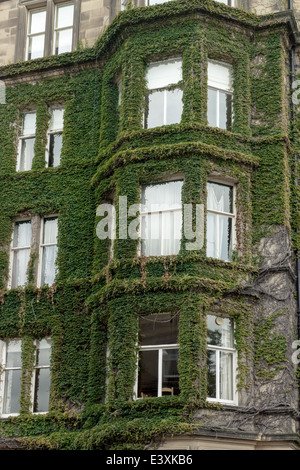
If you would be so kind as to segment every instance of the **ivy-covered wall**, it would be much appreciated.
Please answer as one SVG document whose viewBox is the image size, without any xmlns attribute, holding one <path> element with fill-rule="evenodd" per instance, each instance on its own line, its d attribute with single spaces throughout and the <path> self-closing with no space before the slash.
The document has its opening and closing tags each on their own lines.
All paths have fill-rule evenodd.
<svg viewBox="0 0 300 470">
<path fill-rule="evenodd" d="M 275 410 L 283 399 L 291 411 L 296 407 L 296 376 L 289 355 L 296 328 L 295 285 L 293 276 L 291 243 L 294 211 L 290 198 L 293 148 L 290 143 L 289 112 L 289 89 L 287 64 L 289 23 L 270 18 L 268 24 L 255 15 L 211 1 L 180 0 L 151 7 L 130 8 L 118 15 L 93 48 L 1 68 L 0 78 L 7 80 L 7 106 L 0 105 L 0 159 L 1 199 L 0 252 L 1 288 L 0 338 L 26 337 L 28 347 L 23 354 L 28 363 L 32 355 L 31 339 L 51 336 L 53 341 L 51 411 L 46 417 L 28 415 L 29 403 L 24 386 L 22 412 L 15 428 L 13 419 L 1 424 L 3 436 L 30 436 L 27 446 L 53 448 L 92 448 L 141 447 L 158 433 L 167 431 L 177 433 L 202 429 L 189 412 L 219 406 L 207 404 L 206 335 L 206 313 L 213 312 L 234 318 L 238 365 L 237 382 L 240 409 L 255 409 L 262 414 L 267 400 Z M 232 263 L 206 257 L 206 246 L 196 251 L 187 251 L 183 236 L 179 256 L 146 258 L 137 256 L 138 240 L 115 239 L 111 259 L 111 242 L 96 237 L 96 207 L 103 202 L 115 202 L 118 214 L 118 196 L 127 196 L 129 205 L 139 202 L 141 184 L 163 180 L 179 174 L 184 179 L 182 203 L 206 204 L 206 180 L 214 174 L 236 183 L 236 230 L 237 244 Z M 136 370 L 138 316 L 165 311 L 179 312 L 179 354 L 180 396 L 132 401 Z M 58 274 L 55 286 L 36 288 L 32 277 L 25 288 L 6 290 L 13 219 L 20 215 L 45 215 L 55 213 L 59 216 Z M 151 61 L 181 55 L 183 62 L 183 113 L 181 123 L 152 129 L 142 129 L 146 67 Z M 206 66 L 208 58 L 232 63 L 234 74 L 234 124 L 231 132 L 207 127 L 207 89 Z M 21 112 L 29 107 L 37 108 L 37 134 L 32 171 L 16 173 L 17 138 Z M 61 166 L 46 169 L 44 156 L 49 118 L 47 110 L 52 103 L 66 103 Z M 286 434 L 295 428 L 289 417 Z M 118 85 L 120 78 L 122 85 L 120 107 Z"/>
</svg>

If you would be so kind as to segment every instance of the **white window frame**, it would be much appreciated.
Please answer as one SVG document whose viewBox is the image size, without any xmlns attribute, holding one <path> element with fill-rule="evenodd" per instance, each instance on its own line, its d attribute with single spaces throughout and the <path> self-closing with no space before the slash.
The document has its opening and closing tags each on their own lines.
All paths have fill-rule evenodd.
<svg viewBox="0 0 300 470">
<path fill-rule="evenodd" d="M 54 55 L 58 55 L 60 54 L 55 52 L 56 46 L 56 38 L 57 32 L 63 31 L 66 30 L 72 30 L 72 36 L 71 49 L 70 53 L 73 49 L 73 37 L 74 29 L 75 9 L 75 3 L 71 1 L 72 2 L 64 2 L 55 4 L 54 22 L 53 31 L 53 35 L 52 39 L 53 41 L 53 49 L 52 51 Z M 74 8 L 73 11 L 73 19 L 71 28 L 70 26 L 60 28 L 56 27 L 58 13 L 58 9 L 62 7 L 71 6 L 72 4 Z"/>
<path fill-rule="evenodd" d="M 147 112 L 148 113 L 144 112 L 142 120 L 144 129 L 149 129 L 148 125 L 149 103 L 149 97 L 152 93 L 160 91 L 160 92 L 164 92 L 164 99 L 163 103 L 164 107 L 164 112 L 163 125 L 167 125 L 166 121 L 167 115 L 167 91 L 170 86 L 174 86 L 174 89 L 180 89 L 182 88 L 178 85 L 179 81 L 174 83 L 170 83 L 164 87 L 156 88 L 147 88 L 146 96 L 145 97 L 147 105 Z M 149 63 L 148 68 L 159 65 L 164 64 L 180 61 L 182 66 L 182 57 L 174 57 L 163 60 Z M 180 80 L 182 82 L 182 76 Z M 182 121 L 180 119 L 179 123 Z"/>
<path fill-rule="evenodd" d="M 44 251 L 44 247 L 53 246 L 57 246 L 57 241 L 56 239 L 56 243 L 43 243 L 44 229 L 44 223 L 45 219 L 52 218 L 56 218 L 58 224 L 58 215 L 56 214 L 52 214 L 54 215 L 49 215 L 41 217 L 40 222 L 40 228 L 39 249 L 38 269 L 37 280 L 37 287 L 41 287 L 42 277 L 42 271 Z"/>
<path fill-rule="evenodd" d="M 31 22 L 31 19 L 32 13 L 36 13 L 45 11 L 46 13 L 45 28 L 43 35 L 44 33 L 44 48 L 43 55 L 40 57 L 44 57 L 45 55 L 46 32 L 47 11 L 47 7 L 45 6 L 40 8 L 36 8 L 28 10 L 27 26 L 26 43 L 26 47 L 25 60 L 36 60 L 34 59 L 28 59 L 29 49 L 29 44 L 30 38 L 35 36 L 39 36 L 43 33 L 30 33 L 29 30 Z"/>
<path fill-rule="evenodd" d="M 54 105 L 49 108 L 50 116 L 51 116 L 47 133 L 46 158 L 45 159 L 46 163 L 46 167 L 49 167 L 50 149 L 50 144 L 51 136 L 54 135 L 62 135 L 63 133 L 63 126 L 59 129 L 51 129 L 50 126 L 53 110 L 59 109 L 65 111 L 65 106 L 61 105 L 57 105 L 57 106 Z M 53 165 L 52 168 L 59 166 L 57 165 Z"/>
<path fill-rule="evenodd" d="M 34 366 L 32 375 L 31 386 L 31 410 L 30 410 L 34 415 L 41 414 L 47 414 L 48 412 L 49 411 L 39 412 L 35 412 L 33 411 L 34 407 L 35 394 L 36 376 L 36 371 L 42 369 L 49 369 L 49 370 L 51 374 L 51 362 L 52 346 L 52 342 L 50 337 L 46 337 L 48 338 L 41 338 L 50 342 L 50 361 L 49 365 L 41 366 L 37 365 L 36 362 L 36 357 L 39 346 L 39 345 L 42 340 L 34 340 L 35 351 Z M 50 397 L 50 391 L 49 393 L 49 399 Z"/>
<path fill-rule="evenodd" d="M 0 417 L 5 418 L 12 416 L 18 416 L 20 413 L 3 413 L 4 408 L 5 386 L 5 377 L 6 371 L 13 370 L 22 370 L 22 366 L 20 367 L 6 367 L 6 358 L 8 342 L 11 341 L 21 341 L 21 349 L 22 347 L 22 343 L 20 338 L 8 338 L 4 340 L 0 340 L 0 349 L 1 353 L 0 355 L 1 361 L 0 366 Z M 21 391 L 21 383 L 20 385 L 20 393 Z"/>
<path fill-rule="evenodd" d="M 226 261 L 220 258 L 219 247 L 219 216 L 224 216 L 228 217 L 232 219 L 232 251 L 234 251 L 236 244 L 236 186 L 233 182 L 227 181 L 224 179 L 219 180 L 214 178 L 209 177 L 207 180 L 207 183 L 214 183 L 222 185 L 232 187 L 233 209 L 232 213 L 223 212 L 215 210 L 209 209 L 207 207 L 207 213 L 211 213 L 216 215 L 216 256 L 212 259 L 220 259 L 226 262 L 231 262 L 231 260 Z M 207 240 L 207 233 L 206 235 L 206 242 Z M 207 220 L 207 214 L 206 218 Z"/>
<path fill-rule="evenodd" d="M 13 230 L 11 239 L 10 248 L 10 255 L 9 270 L 8 289 L 12 289 L 12 277 L 13 271 L 14 257 L 14 253 L 19 250 L 28 249 L 31 251 L 31 243 L 30 246 L 22 247 L 15 247 L 13 246 L 14 240 L 14 236 L 16 224 L 20 222 L 29 222 L 30 220 L 31 226 L 31 232 L 32 230 L 32 219 L 30 218 L 18 218 L 14 220 Z M 31 240 L 32 238 L 32 231 L 31 233 Z"/>
<path fill-rule="evenodd" d="M 140 346 L 139 345 L 139 349 L 136 367 L 136 380 L 135 384 L 134 393 L 135 399 L 141 399 L 144 397 L 138 397 L 138 384 L 139 364 L 139 356 L 140 352 L 145 351 L 158 351 L 158 389 L 157 398 L 162 396 L 162 378 L 163 356 L 163 351 L 170 349 L 175 349 L 179 351 L 179 346 L 178 342 L 173 344 L 150 345 Z"/>
<path fill-rule="evenodd" d="M 237 374 L 237 351 L 235 345 L 235 340 L 234 336 L 235 328 L 235 322 L 234 324 L 233 331 L 233 335 L 234 347 L 232 348 L 227 347 L 215 346 L 207 343 L 207 351 L 216 351 L 216 398 L 208 397 L 205 399 L 209 402 L 219 403 L 233 405 L 238 405 L 238 397 L 236 376 Z M 232 371 L 233 375 L 232 379 L 233 381 L 232 385 L 233 389 L 233 400 L 220 399 L 220 353 L 223 352 L 232 353 Z M 215 316 L 216 318 L 220 316 L 215 313 L 208 312 L 208 315 Z"/>
<path fill-rule="evenodd" d="M 23 140 L 32 139 L 32 138 L 36 139 L 36 128 L 34 134 L 24 134 L 24 127 L 25 115 L 29 114 L 33 114 L 37 115 L 36 110 L 33 110 L 29 111 L 24 111 L 22 114 L 22 131 L 20 136 L 19 134 L 18 145 L 18 150 L 17 163 L 16 170 L 17 172 L 24 171 L 29 171 L 32 169 L 22 170 L 20 169 L 21 163 L 21 155 L 23 144 Z M 33 155 L 32 160 L 33 162 L 34 156 L 34 155 Z"/>
<path fill-rule="evenodd" d="M 225 93 L 230 96 L 231 96 L 231 125 L 232 127 L 234 117 L 233 106 L 233 98 L 234 92 L 232 87 L 230 88 L 225 87 L 221 86 L 214 86 L 210 81 L 209 76 L 207 76 L 207 89 L 213 90 L 217 92 L 216 111 L 216 128 L 220 128 L 220 92 Z M 216 64 L 221 66 L 226 67 L 230 70 L 231 80 L 232 78 L 232 66 L 231 64 L 213 60 L 209 59 L 208 63 Z"/>
</svg>

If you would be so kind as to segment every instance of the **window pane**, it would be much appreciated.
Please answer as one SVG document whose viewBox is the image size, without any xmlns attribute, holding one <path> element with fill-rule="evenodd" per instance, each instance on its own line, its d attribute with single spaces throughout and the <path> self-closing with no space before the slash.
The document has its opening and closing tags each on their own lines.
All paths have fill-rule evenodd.
<svg viewBox="0 0 300 470">
<path fill-rule="evenodd" d="M 219 258 L 223 260 L 227 261 L 231 259 L 232 251 L 232 220 L 230 217 L 222 216 L 220 214 L 219 219 Z"/>
<path fill-rule="evenodd" d="M 149 397 L 153 397 L 158 395 L 158 349 L 153 351 L 140 351 L 139 358 L 140 358 L 139 365 L 138 390 L 138 396 L 141 397 L 145 396 Z"/>
<path fill-rule="evenodd" d="M 183 181 L 179 180 L 177 181 L 173 181 L 144 186 L 143 185 L 142 192 L 142 204 L 146 207 L 142 208 L 147 211 L 156 210 L 160 210 L 181 209 L 181 194 L 183 183 Z"/>
<path fill-rule="evenodd" d="M 231 318 L 221 318 L 214 315 L 207 315 L 207 343 L 216 346 L 231 348 L 235 347 L 234 346 L 233 321 Z M 219 324 L 216 323 L 216 319 L 217 320 Z"/>
<path fill-rule="evenodd" d="M 157 4 L 161 4 L 166 2 L 170 0 L 149 0 L 148 3 L 149 6 Z"/>
<path fill-rule="evenodd" d="M 220 184 L 221 183 L 207 182 L 207 209 L 216 211 L 221 212 L 233 213 L 233 187 L 228 185 Z"/>
<path fill-rule="evenodd" d="M 225 129 L 229 130 L 231 129 L 232 119 L 232 99 L 231 95 L 221 92 L 219 94 L 219 126 L 221 129 Z"/>
<path fill-rule="evenodd" d="M 217 125 L 217 92 L 216 90 L 208 89 L 207 113 L 208 125 L 214 127 L 218 126 Z"/>
<path fill-rule="evenodd" d="M 17 222 L 15 224 L 13 242 L 13 246 L 16 247 L 29 247 L 31 243 L 31 222 L 32 221 L 28 220 L 27 221 L 23 221 Z"/>
<path fill-rule="evenodd" d="M 46 284 L 51 285 L 54 283 L 56 274 L 56 267 L 55 263 L 57 254 L 57 247 L 56 245 L 54 246 L 47 246 L 43 248 L 43 253 L 42 274 L 41 283 L 42 285 Z"/>
<path fill-rule="evenodd" d="M 62 134 L 51 134 L 50 136 L 49 149 L 49 157 L 48 166 L 51 167 L 55 167 L 59 165 L 60 163 L 61 152 L 62 146 Z"/>
<path fill-rule="evenodd" d="M 50 387 L 50 371 L 49 367 L 44 369 L 36 369 L 35 376 L 34 404 L 33 411 L 36 412 L 44 412 L 48 411 L 49 407 Z"/>
<path fill-rule="evenodd" d="M 146 256 L 160 256 L 162 252 L 161 243 L 161 214 L 157 213 L 153 213 L 146 216 L 142 216 L 141 222 L 142 226 L 141 235 L 141 249 L 142 253 Z"/>
<path fill-rule="evenodd" d="M 34 152 L 35 138 L 30 138 L 28 139 L 22 139 L 21 142 L 21 152 L 19 166 L 19 171 L 27 171 L 31 170 L 32 166 L 33 156 L 34 158 Z"/>
<path fill-rule="evenodd" d="M 182 78 L 182 61 L 179 59 L 175 59 L 155 64 L 151 64 L 148 68 L 146 79 L 147 81 L 147 86 L 149 90 L 154 89 L 163 88 L 169 86 L 169 85 L 178 83 Z"/>
<path fill-rule="evenodd" d="M 57 217 L 53 217 L 49 218 L 45 218 L 44 221 L 43 242 L 45 244 L 52 243 L 56 243 L 57 239 L 58 221 Z"/>
<path fill-rule="evenodd" d="M 46 19 L 46 11 L 38 11 L 36 12 L 32 11 L 30 17 L 30 22 L 29 33 L 31 34 L 35 34 L 40 33 L 45 31 Z"/>
<path fill-rule="evenodd" d="M 160 91 L 149 94 L 148 111 L 147 121 L 146 126 L 147 128 L 151 128 L 164 125 L 164 109 L 165 91 Z"/>
<path fill-rule="evenodd" d="M 4 403 L 3 412 L 4 414 L 19 413 L 20 409 L 20 405 L 19 400 L 20 400 L 21 382 L 21 370 L 17 369 L 18 370 L 9 370 L 5 372 L 4 387 Z"/>
<path fill-rule="evenodd" d="M 216 388 L 216 351 L 207 350 L 207 364 L 208 368 L 207 381 L 208 393 L 208 397 L 212 398 L 216 398 L 216 393 L 217 395 Z"/>
<path fill-rule="evenodd" d="M 162 222 L 162 243 L 161 254 L 166 256 L 171 255 L 175 255 L 179 253 L 180 247 L 181 236 L 182 228 L 182 214 L 180 210 L 175 212 L 165 212 L 161 214 Z"/>
<path fill-rule="evenodd" d="M 216 222 L 217 214 L 207 213 L 207 232 L 206 236 L 207 240 L 207 256 L 215 258 L 216 256 Z"/>
<path fill-rule="evenodd" d="M 183 109 L 182 98 L 183 93 L 181 89 L 178 88 L 171 91 L 167 90 L 166 93 L 167 106 L 166 115 L 166 120 L 165 124 L 169 124 L 178 123 L 181 121 L 182 109 Z"/>
<path fill-rule="evenodd" d="M 163 352 L 162 377 L 162 395 L 179 395 L 179 378 L 177 366 L 178 360 L 178 349 L 164 349 Z"/>
<path fill-rule="evenodd" d="M 142 316 L 139 317 L 140 333 L 140 342 L 141 346 L 150 345 L 177 344 L 178 328 L 178 315 L 164 313 L 162 314 L 154 314 Z"/>
<path fill-rule="evenodd" d="M 21 341 L 19 340 L 11 340 L 7 342 L 6 357 L 6 368 L 15 367 L 21 367 L 22 363 L 21 362 Z"/>
<path fill-rule="evenodd" d="M 51 114 L 50 129 L 51 131 L 58 130 L 62 130 L 63 128 L 63 124 L 64 108 L 53 108 Z"/>
<path fill-rule="evenodd" d="M 37 352 L 36 350 L 37 355 L 36 360 L 36 365 L 39 366 L 49 366 L 50 364 L 51 347 L 51 343 L 49 340 L 43 339 L 38 343 Z"/>
<path fill-rule="evenodd" d="M 69 27 L 73 25 L 74 5 L 66 5 L 64 6 L 58 6 L 57 8 L 56 27 L 58 28 L 62 28 Z"/>
<path fill-rule="evenodd" d="M 232 69 L 230 65 L 222 64 L 214 62 L 208 61 L 208 71 L 207 69 L 208 76 L 208 86 L 216 88 L 221 90 L 230 91 L 232 88 Z"/>
<path fill-rule="evenodd" d="M 34 36 L 29 38 L 28 43 L 28 60 L 35 59 L 39 58 L 44 56 L 44 47 L 45 35 L 43 34 L 44 35 L 40 35 Z"/>
<path fill-rule="evenodd" d="M 36 125 L 36 113 L 34 112 L 30 113 L 28 113 L 24 114 L 23 121 L 23 135 L 35 135 Z"/>
<path fill-rule="evenodd" d="M 220 351 L 220 398 L 226 400 L 233 400 L 233 354 L 228 352 Z"/>
<path fill-rule="evenodd" d="M 20 286 L 24 286 L 27 281 L 27 270 L 30 257 L 30 249 L 23 249 L 14 251 L 13 256 L 13 263 L 12 278 L 11 287 L 14 288 Z"/>
<path fill-rule="evenodd" d="M 55 54 L 59 54 L 72 51 L 72 42 L 73 30 L 71 29 L 66 29 L 68 30 L 64 30 L 58 31 L 56 32 L 55 49 Z"/>
</svg>

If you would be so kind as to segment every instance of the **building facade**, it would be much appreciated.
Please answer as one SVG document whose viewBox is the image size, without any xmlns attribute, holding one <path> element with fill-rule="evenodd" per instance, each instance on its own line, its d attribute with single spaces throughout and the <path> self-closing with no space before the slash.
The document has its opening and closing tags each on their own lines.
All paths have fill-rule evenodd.
<svg viewBox="0 0 300 470">
<path fill-rule="evenodd" d="M 272 449 L 299 450 L 299 337 L 298 190 L 297 161 L 299 138 L 298 98 L 299 56 L 299 2 L 182 0 L 144 4 L 103 0 L 44 1 L 28 0 L 1 0 L 0 5 L 0 199 L 0 310 L 0 447 L 60 449 L 136 449 L 151 448 L 185 450 L 226 449 L 263 450 Z"/>
</svg>

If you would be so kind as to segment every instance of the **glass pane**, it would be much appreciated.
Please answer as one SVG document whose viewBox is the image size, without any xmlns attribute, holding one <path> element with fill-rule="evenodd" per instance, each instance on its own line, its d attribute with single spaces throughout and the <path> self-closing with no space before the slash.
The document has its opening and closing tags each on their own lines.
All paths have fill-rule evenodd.
<svg viewBox="0 0 300 470">
<path fill-rule="evenodd" d="M 149 0 L 148 3 L 149 6 L 157 4 L 161 4 L 166 2 L 170 0 Z"/>
<path fill-rule="evenodd" d="M 176 59 L 168 61 L 149 65 L 146 78 L 147 82 L 147 86 L 149 90 L 154 89 L 163 88 L 169 86 L 169 85 L 178 83 L 182 78 L 182 63 L 181 59 Z"/>
<path fill-rule="evenodd" d="M 13 254 L 13 261 L 12 278 L 11 287 L 14 288 L 20 286 L 24 286 L 27 281 L 27 270 L 30 257 L 30 249 L 22 249 L 20 250 L 15 250 Z"/>
<path fill-rule="evenodd" d="M 208 88 L 208 92 L 207 90 L 208 95 L 207 108 L 207 113 L 208 125 L 212 127 L 216 127 L 217 125 L 217 91 Z"/>
<path fill-rule="evenodd" d="M 165 91 L 159 91 L 150 94 L 149 96 L 148 109 L 148 113 L 146 127 L 151 128 L 164 125 L 165 124 L 164 119 L 164 107 Z"/>
<path fill-rule="evenodd" d="M 36 365 L 39 366 L 50 366 L 51 345 L 51 344 L 50 340 L 44 339 L 38 343 L 38 346 L 36 352 Z"/>
<path fill-rule="evenodd" d="M 51 285 L 54 283 L 56 274 L 56 266 L 55 264 L 57 252 L 57 247 L 58 246 L 55 245 L 51 246 L 47 246 L 43 248 L 43 257 L 42 270 L 41 285 L 42 285 L 46 284 Z"/>
<path fill-rule="evenodd" d="M 221 90 L 230 91 L 232 88 L 232 69 L 230 65 L 213 62 L 209 61 L 208 64 L 208 86 L 216 88 Z"/>
<path fill-rule="evenodd" d="M 46 18 L 46 12 L 45 10 L 43 11 L 31 12 L 30 18 L 30 22 L 29 33 L 31 34 L 35 34 L 43 32 L 45 32 Z"/>
<path fill-rule="evenodd" d="M 233 400 L 233 354 L 228 352 L 220 351 L 220 398 L 226 400 Z"/>
<path fill-rule="evenodd" d="M 57 8 L 56 27 L 58 28 L 62 28 L 69 27 L 73 25 L 74 5 L 65 5 L 63 6 L 58 6 Z"/>
<path fill-rule="evenodd" d="M 231 129 L 232 119 L 232 96 L 223 92 L 219 92 L 219 126 L 221 129 L 225 129 L 229 130 Z"/>
<path fill-rule="evenodd" d="M 181 121 L 182 110 L 183 108 L 182 97 L 183 93 L 181 89 L 178 89 L 180 88 L 170 91 L 166 91 L 167 109 L 166 120 L 165 124 L 169 124 L 178 123 Z"/>
<path fill-rule="evenodd" d="M 23 221 L 17 222 L 15 224 L 13 242 L 13 247 L 30 247 L 31 241 L 31 222 L 32 221 L 28 220 L 27 221 Z"/>
<path fill-rule="evenodd" d="M 153 397 L 158 395 L 158 349 L 153 351 L 140 351 L 139 356 L 140 361 L 139 362 L 138 389 L 138 397 Z"/>
<path fill-rule="evenodd" d="M 4 403 L 3 412 L 4 414 L 19 413 L 20 409 L 20 405 L 19 400 L 20 402 L 21 380 L 21 375 L 22 371 L 19 369 L 15 370 L 10 370 L 5 372 L 4 387 Z"/>
<path fill-rule="evenodd" d="M 55 48 L 54 54 L 59 54 L 72 51 L 72 43 L 73 29 L 68 29 L 66 30 L 57 31 L 56 33 Z"/>
<path fill-rule="evenodd" d="M 219 219 L 219 258 L 223 260 L 228 261 L 231 259 L 232 251 L 232 220 L 230 217 L 222 216 L 220 214 Z"/>
<path fill-rule="evenodd" d="M 216 221 L 217 215 L 208 212 L 207 215 L 207 232 L 206 236 L 207 240 L 207 256 L 215 258 L 216 256 Z"/>
<path fill-rule="evenodd" d="M 166 313 L 160 314 L 152 314 L 139 317 L 140 335 L 140 342 L 141 346 L 148 345 L 177 344 L 178 328 L 178 315 Z"/>
<path fill-rule="evenodd" d="M 21 341 L 19 340 L 11 340 L 7 342 L 6 357 L 6 368 L 15 367 L 21 367 L 22 364 L 21 359 Z"/>
<path fill-rule="evenodd" d="M 178 349 L 164 349 L 163 352 L 162 377 L 162 395 L 179 395 L 179 378 L 177 366 L 178 360 Z"/>
<path fill-rule="evenodd" d="M 207 350 L 207 362 L 208 370 L 207 377 L 208 397 L 212 398 L 216 398 L 216 355 L 216 351 Z"/>
<path fill-rule="evenodd" d="M 164 210 L 177 209 L 181 209 L 182 206 L 181 201 L 181 196 L 183 181 L 179 180 L 177 181 L 173 181 L 144 186 L 142 188 L 142 198 L 143 210 L 147 211 Z"/>
<path fill-rule="evenodd" d="M 161 214 L 157 213 L 153 213 L 146 216 L 142 216 L 141 223 L 141 249 L 142 253 L 146 256 L 159 256 L 162 254 L 161 231 Z"/>
<path fill-rule="evenodd" d="M 58 130 L 62 130 L 63 128 L 63 124 L 64 108 L 54 108 L 56 109 L 52 109 L 51 115 L 50 128 L 51 131 Z"/>
<path fill-rule="evenodd" d="M 234 335 L 233 331 L 234 325 L 232 318 L 224 318 L 218 317 L 214 315 L 207 315 L 207 343 L 216 346 L 231 348 L 234 348 Z"/>
<path fill-rule="evenodd" d="M 29 138 L 27 139 L 22 139 L 21 142 L 21 152 L 19 166 L 19 171 L 27 171 L 31 170 L 32 166 L 33 156 L 34 158 L 34 152 L 35 138 Z"/>
<path fill-rule="evenodd" d="M 55 243 L 56 243 L 57 239 L 58 221 L 57 217 L 52 217 L 48 218 L 44 218 L 43 242 L 44 244 Z"/>
<path fill-rule="evenodd" d="M 50 371 L 49 367 L 44 369 L 36 369 L 35 378 L 34 404 L 33 411 L 36 412 L 47 412 L 49 408 L 50 386 Z"/>
<path fill-rule="evenodd" d="M 62 146 L 62 134 L 51 134 L 50 136 L 49 149 L 49 157 L 48 166 L 51 167 L 55 167 L 59 165 L 60 163 L 61 152 Z"/>
<path fill-rule="evenodd" d="M 233 186 L 225 185 L 220 183 L 208 182 L 207 185 L 207 209 L 216 211 L 221 212 L 233 213 Z"/>
<path fill-rule="evenodd" d="M 165 212 L 161 214 L 162 224 L 162 252 L 161 254 L 166 256 L 171 255 L 177 255 L 180 249 L 180 245 L 182 226 L 182 214 L 180 210 L 175 212 Z"/>
<path fill-rule="evenodd" d="M 44 47 L 45 35 L 44 34 L 35 36 L 29 38 L 28 43 L 28 60 L 35 59 L 39 58 L 44 56 Z"/>
<path fill-rule="evenodd" d="M 24 114 L 23 121 L 23 135 L 35 135 L 36 127 L 36 113 L 34 112 L 30 113 L 28 113 Z"/>
</svg>

